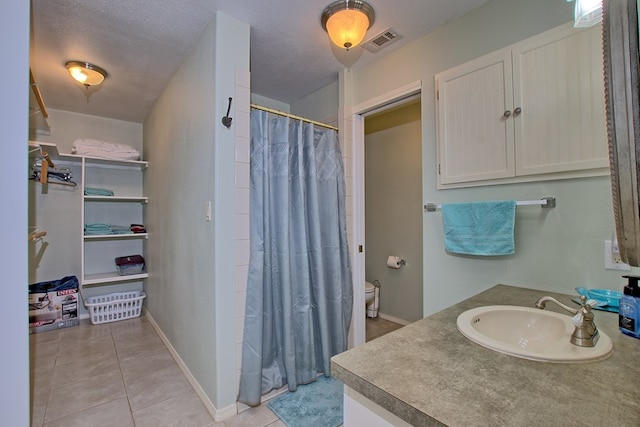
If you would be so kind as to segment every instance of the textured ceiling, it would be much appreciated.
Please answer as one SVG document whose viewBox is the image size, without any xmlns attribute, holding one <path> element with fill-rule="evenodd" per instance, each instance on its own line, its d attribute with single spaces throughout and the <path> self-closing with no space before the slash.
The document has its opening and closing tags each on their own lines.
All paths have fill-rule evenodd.
<svg viewBox="0 0 640 427">
<path fill-rule="evenodd" d="M 251 26 L 251 84 L 253 93 L 287 103 L 291 103 L 337 80 L 338 73 L 344 66 L 336 58 L 319 21 L 321 12 L 330 0 L 99 0 L 32 0 L 31 66 L 47 106 L 51 108 L 136 122 L 144 121 L 156 100 L 179 65 L 197 41 L 217 10 Z M 376 20 L 367 37 L 374 35 L 389 27 L 399 33 L 400 39 L 374 54 L 357 47 L 352 54 L 361 56 L 352 68 L 356 69 L 370 63 L 454 18 L 479 6 L 489 0 L 369 0 L 376 12 Z M 87 99 L 82 89 L 71 80 L 64 66 L 67 60 L 79 60 L 93 63 L 107 70 L 109 74 L 107 81 Z"/>
</svg>

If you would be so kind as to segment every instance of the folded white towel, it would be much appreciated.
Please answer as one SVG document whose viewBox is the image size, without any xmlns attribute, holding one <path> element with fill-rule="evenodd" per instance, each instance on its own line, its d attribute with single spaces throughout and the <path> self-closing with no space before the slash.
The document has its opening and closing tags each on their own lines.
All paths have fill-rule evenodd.
<svg viewBox="0 0 640 427">
<path fill-rule="evenodd" d="M 113 143 L 100 140 L 85 138 L 79 138 L 74 141 L 72 149 L 72 153 L 83 156 L 100 158 L 104 159 L 125 160 L 140 160 L 140 154 L 137 150 L 130 146 L 125 144 Z"/>
</svg>

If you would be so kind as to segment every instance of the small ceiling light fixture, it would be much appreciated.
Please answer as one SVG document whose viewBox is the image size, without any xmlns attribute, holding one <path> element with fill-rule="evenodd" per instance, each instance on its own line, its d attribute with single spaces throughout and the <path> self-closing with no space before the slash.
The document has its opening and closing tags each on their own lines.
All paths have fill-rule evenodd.
<svg viewBox="0 0 640 427">
<path fill-rule="evenodd" d="M 94 86 L 100 85 L 109 74 L 102 68 L 87 62 L 77 61 L 67 61 L 65 66 L 73 78 L 87 88 Z"/>
<path fill-rule="evenodd" d="M 328 34 L 332 42 L 339 47 L 344 48 L 348 50 L 358 45 L 364 38 L 367 31 L 375 21 L 375 13 L 373 8 L 366 2 L 359 0 L 340 0 L 332 3 L 324 9 L 321 18 L 321 23 L 323 28 Z"/>
</svg>

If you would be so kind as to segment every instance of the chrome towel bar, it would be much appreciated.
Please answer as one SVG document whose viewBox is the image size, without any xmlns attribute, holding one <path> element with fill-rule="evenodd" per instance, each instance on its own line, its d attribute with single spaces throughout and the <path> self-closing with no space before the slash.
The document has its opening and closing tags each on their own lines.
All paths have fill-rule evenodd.
<svg viewBox="0 0 640 427">
<path fill-rule="evenodd" d="M 556 205 L 556 201 L 555 197 L 545 197 L 539 200 L 534 200 L 516 201 L 516 206 L 533 205 L 539 205 L 543 208 L 554 208 Z M 428 203 L 424 205 L 424 211 L 429 212 L 434 212 L 442 207 L 442 204 Z"/>
</svg>

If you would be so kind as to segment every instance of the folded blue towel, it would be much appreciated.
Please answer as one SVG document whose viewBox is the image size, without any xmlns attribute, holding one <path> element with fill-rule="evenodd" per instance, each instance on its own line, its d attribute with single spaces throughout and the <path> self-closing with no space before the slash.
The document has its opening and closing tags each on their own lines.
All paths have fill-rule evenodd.
<svg viewBox="0 0 640 427">
<path fill-rule="evenodd" d="M 488 256 L 511 255 L 515 253 L 514 233 L 516 201 L 492 201 L 486 202 L 449 204 L 442 205 L 442 212 L 445 240 L 445 248 L 448 252 L 462 254 Z"/>
<path fill-rule="evenodd" d="M 89 187 L 85 187 L 84 191 L 84 195 L 99 196 L 114 196 L 114 192 L 113 191 L 109 189 L 97 188 Z"/>
<path fill-rule="evenodd" d="M 132 234 L 130 227 L 115 225 L 97 223 L 95 224 L 85 224 L 84 229 L 84 235 L 105 235 L 128 234 Z"/>
</svg>

